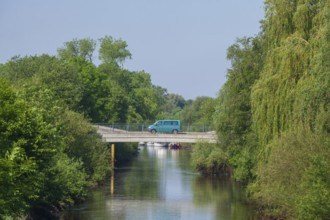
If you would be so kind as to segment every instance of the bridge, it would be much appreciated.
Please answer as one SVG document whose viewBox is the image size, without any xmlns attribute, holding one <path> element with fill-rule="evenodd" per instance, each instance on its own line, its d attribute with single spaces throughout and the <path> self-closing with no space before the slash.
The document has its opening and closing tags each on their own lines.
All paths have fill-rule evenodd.
<svg viewBox="0 0 330 220">
<path fill-rule="evenodd" d="M 203 141 L 211 143 L 217 143 L 217 138 L 216 133 L 212 131 L 206 132 L 182 132 L 177 134 L 159 133 L 154 134 L 146 131 L 133 131 L 121 129 L 118 129 L 112 126 L 96 125 L 97 131 L 102 137 L 105 142 L 113 143 L 124 142 L 163 142 L 172 143 L 170 142 L 177 143 L 195 143 L 199 141 Z"/>
</svg>

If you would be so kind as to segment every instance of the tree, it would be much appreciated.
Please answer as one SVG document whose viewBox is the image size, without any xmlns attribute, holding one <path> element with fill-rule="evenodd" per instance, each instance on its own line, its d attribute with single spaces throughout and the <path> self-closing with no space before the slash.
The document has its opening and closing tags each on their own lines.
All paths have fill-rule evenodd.
<svg viewBox="0 0 330 220">
<path fill-rule="evenodd" d="M 14 93 L 6 81 L 1 80 L 1 93 L 0 101 L 2 105 L 0 112 L 1 123 L 0 142 L 2 147 L 0 153 L 1 179 L 0 177 L 1 185 L 5 187 L 0 190 L 0 198 L 1 207 L 0 216 L 22 216 L 29 210 L 38 206 L 51 204 L 58 205 L 62 202 L 65 203 L 74 195 L 80 197 L 83 189 L 81 187 L 85 182 L 84 176 L 80 165 L 69 158 L 65 159 L 65 155 L 60 156 L 63 145 L 62 138 L 58 135 L 55 121 L 57 109 L 54 105 L 46 112 L 43 108 L 39 108 L 31 103 L 25 101 Z M 58 160 L 65 160 L 73 167 L 64 171 L 63 163 L 57 163 Z M 55 186 L 61 188 L 63 191 L 52 190 Z M 58 178 L 63 180 L 61 185 L 55 180 Z M 46 198 L 58 198 L 54 200 Z M 71 182 L 76 183 L 70 186 Z M 57 166 L 61 165 L 61 169 Z M 64 180 L 64 173 L 66 180 Z"/>
<path fill-rule="evenodd" d="M 264 40 L 265 44 L 263 50 L 266 51 L 264 65 L 259 78 L 253 86 L 251 95 L 252 123 L 252 128 L 257 137 L 258 141 L 256 153 L 258 162 L 256 168 L 256 179 L 250 189 L 255 199 L 267 207 L 270 213 L 276 217 L 308 219 L 325 219 L 329 217 L 330 196 L 325 196 L 330 194 L 329 179 L 322 176 L 328 176 L 329 163 L 325 158 L 329 157 L 329 118 L 330 100 L 329 96 L 330 80 L 329 74 L 330 68 L 329 62 L 330 34 L 330 6 L 329 1 L 314 0 L 310 1 L 304 0 L 288 1 L 282 0 L 278 1 L 268 0 L 266 4 L 266 18 L 264 22 Z M 305 196 L 300 194 L 306 192 Z M 322 191 L 322 194 L 315 192 Z"/>
<path fill-rule="evenodd" d="M 183 123 L 190 124 L 196 124 L 211 125 L 212 123 L 212 116 L 214 112 L 214 99 L 210 97 L 197 97 L 190 105 L 186 105 L 181 114 Z"/>
<path fill-rule="evenodd" d="M 58 122 L 58 126 L 61 127 L 60 135 L 63 136 L 66 144 L 64 152 L 67 156 L 75 161 L 79 161 L 84 170 L 86 174 L 86 178 L 90 183 L 94 183 L 103 181 L 108 173 L 109 173 L 111 168 L 108 164 L 110 159 L 110 152 L 107 146 L 107 143 L 103 142 L 100 137 L 97 133 L 95 128 L 93 128 L 89 122 L 80 114 L 69 110 L 65 110 L 61 115 Z"/>
<path fill-rule="evenodd" d="M 87 116 L 95 123 L 125 122 L 128 107 L 126 93 L 119 84 L 109 78 L 107 74 L 103 73 L 96 68 L 91 64 L 86 64 L 82 69 L 80 74 L 80 78 L 82 85 L 83 89 L 83 93 L 80 105 Z"/>
<path fill-rule="evenodd" d="M 251 127 L 252 121 L 251 101 L 250 98 L 252 86 L 258 78 L 263 65 L 263 53 L 261 36 L 254 38 L 244 38 L 238 39 L 236 43 L 229 47 L 227 53 L 227 58 L 231 61 L 232 67 L 228 70 L 227 79 L 218 96 L 216 109 L 214 117 L 217 132 L 221 145 L 221 147 L 227 151 L 230 157 L 230 164 L 234 169 L 234 177 L 239 180 L 249 180 L 253 174 L 251 173 L 253 164 L 252 160 L 254 152 L 251 148 L 253 145 L 251 136 L 253 136 Z"/>
<path fill-rule="evenodd" d="M 19 140 L 14 137 L 21 133 L 20 129 L 25 113 L 27 116 L 27 111 L 23 103 L 17 100 L 12 88 L 10 87 L 8 82 L 0 78 L 0 101 L 1 105 L 0 112 L 0 143 L 1 147 L 0 152 L 0 182 L 1 186 L 0 193 L 0 216 L 19 216 L 27 210 L 29 205 L 29 201 L 37 196 L 37 189 L 39 184 L 33 184 L 38 179 L 33 175 L 37 174 L 37 167 L 34 159 L 27 157 L 27 154 L 24 149 L 24 144 L 27 145 L 28 139 L 22 135 Z"/>
<path fill-rule="evenodd" d="M 74 39 L 71 41 L 63 43 L 65 47 L 61 48 L 58 49 L 58 54 L 61 59 L 68 60 L 75 57 L 79 57 L 89 61 L 90 62 L 92 62 L 93 54 L 96 46 L 96 42 L 94 40 L 87 38 L 83 39 Z"/>
<path fill-rule="evenodd" d="M 116 40 L 109 36 L 105 36 L 98 41 L 100 41 L 99 58 L 103 63 L 110 63 L 118 65 L 123 63 L 127 58 L 131 58 L 131 54 L 127 48 L 127 43 L 121 39 L 117 40 Z"/>
<path fill-rule="evenodd" d="M 79 102 L 81 98 L 81 84 L 79 80 L 79 69 L 71 62 L 62 63 L 62 61 L 53 56 L 45 55 L 40 56 L 20 57 L 11 60 L 0 69 L 0 75 L 7 79 L 19 90 L 32 85 L 39 87 L 47 88 L 55 92 L 55 95 L 65 103 L 72 109 L 77 110 Z"/>
<path fill-rule="evenodd" d="M 71 111 L 78 109 L 83 89 L 80 71 L 87 61 L 81 58 L 74 58 L 65 63 L 54 57 L 43 55 L 39 57 L 32 57 L 16 58 L 1 66 L 0 73 L 0 101 L 1 105 L 0 114 L 0 169 L 0 184 L 3 186 L 0 191 L 0 218 L 9 217 L 18 217 L 28 214 L 33 218 L 38 218 L 37 214 L 42 210 L 46 209 L 51 210 L 55 207 L 59 209 L 85 196 L 88 185 L 101 181 L 109 171 L 109 151 L 104 143 L 102 143 L 101 138 L 82 115 Z M 8 81 L 4 80 L 3 77 L 7 78 L 15 87 L 10 86 Z M 91 65 L 92 70 L 96 67 Z"/>
</svg>

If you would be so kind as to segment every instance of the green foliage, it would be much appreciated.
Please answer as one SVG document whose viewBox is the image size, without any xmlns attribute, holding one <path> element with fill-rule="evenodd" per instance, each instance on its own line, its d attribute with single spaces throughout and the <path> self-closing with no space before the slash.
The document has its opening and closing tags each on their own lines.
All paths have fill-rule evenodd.
<svg viewBox="0 0 330 220">
<path fill-rule="evenodd" d="M 150 120 L 154 120 L 159 111 L 158 99 L 156 90 L 152 86 L 150 75 L 142 71 L 143 72 L 134 72 L 131 76 L 131 82 L 132 92 L 129 92 L 131 102 L 130 107 L 134 109 L 136 113 L 138 113 L 137 117 L 132 117 L 132 119 L 128 118 L 127 122 L 134 123 L 140 123 L 146 119 Z M 130 117 L 130 114 L 127 116 Z"/>
<path fill-rule="evenodd" d="M 1 105 L 0 114 L 0 143 L 1 147 L 0 154 L 0 164 L 1 168 L 0 177 L 1 184 L 0 197 L 0 216 L 4 215 L 19 216 L 23 214 L 28 210 L 31 203 L 39 198 L 39 192 L 43 189 L 45 178 L 45 172 L 48 167 L 52 166 L 52 158 L 56 153 L 55 145 L 56 141 L 54 138 L 55 132 L 54 127 L 44 122 L 41 114 L 34 108 L 29 108 L 27 104 L 16 96 L 13 90 L 6 81 L 1 80 L 0 93 L 0 101 Z"/>
<path fill-rule="evenodd" d="M 295 132 L 282 133 L 281 137 L 275 140 L 267 146 L 269 155 L 267 161 L 260 162 L 257 173 L 257 180 L 250 188 L 256 200 L 267 207 L 273 207 L 269 211 L 271 215 L 279 217 L 284 215 L 288 217 L 300 216 L 301 219 L 324 219 L 329 216 L 330 194 L 330 182 L 329 175 L 330 163 L 328 159 L 330 155 L 329 147 L 320 141 L 322 137 L 316 136 L 306 129 Z"/>
<path fill-rule="evenodd" d="M 72 204 L 76 199 L 84 197 L 88 185 L 102 180 L 109 171 L 109 152 L 105 144 L 101 142 L 100 138 L 83 117 L 66 109 L 65 103 L 54 91 L 39 83 L 21 87 L 18 96 L 6 80 L 1 79 L 0 94 L 1 107 L 0 112 L 0 167 L 1 165 L 0 180 L 2 187 L 0 191 L 0 216 L 22 216 L 41 207 L 61 207 L 68 204 Z"/>
<path fill-rule="evenodd" d="M 181 120 L 186 124 L 197 124 L 212 125 L 213 118 L 212 117 L 215 110 L 215 102 L 213 98 L 207 97 L 197 97 L 190 105 L 186 105 L 181 114 Z"/>
<path fill-rule="evenodd" d="M 329 75 L 330 67 L 329 63 L 330 33 L 330 5 L 328 1 L 286 1 L 265 1 L 267 6 L 264 35 L 265 42 L 264 49 L 267 53 L 262 71 L 259 78 L 252 88 L 252 127 L 258 141 L 257 154 L 256 181 L 252 184 L 250 189 L 257 202 L 265 206 L 271 216 L 285 216 L 289 218 L 308 219 L 325 219 L 329 218 L 329 155 L 329 111 L 330 101 L 329 97 L 330 80 Z"/>
<path fill-rule="evenodd" d="M 64 150 L 68 157 L 76 161 L 81 161 L 81 166 L 86 174 L 86 179 L 90 180 L 92 184 L 93 183 L 102 181 L 110 171 L 111 167 L 107 165 L 110 164 L 110 152 L 108 149 L 107 144 L 101 141 L 101 139 L 94 128 L 90 124 L 82 115 L 71 111 L 66 110 L 63 114 L 59 120 L 58 124 L 61 129 L 60 132 L 61 136 L 65 139 L 66 146 Z"/>
<path fill-rule="evenodd" d="M 86 64 L 88 65 L 83 66 L 81 71 L 80 78 L 82 83 L 83 91 L 82 98 L 80 102 L 81 107 L 83 112 L 94 122 L 101 122 L 105 123 L 113 121 L 117 121 L 122 120 L 118 114 L 125 114 L 125 112 L 118 112 L 119 108 L 125 108 L 125 105 L 123 105 L 125 99 L 121 89 L 119 85 L 109 80 L 107 75 L 99 71 L 91 64 Z M 121 105 L 116 105 L 119 101 Z"/>
<path fill-rule="evenodd" d="M 16 85 L 20 85 L 24 84 L 24 81 L 39 74 L 50 72 L 55 69 L 59 69 L 58 62 L 56 62 L 56 58 L 46 55 L 42 55 L 40 56 L 36 56 L 24 57 L 22 58 L 18 56 L 13 58 L 7 63 L 1 66 L 0 75 Z"/>
<path fill-rule="evenodd" d="M 162 111 L 158 116 L 157 118 L 162 119 L 166 118 L 167 119 L 180 119 L 182 120 L 181 114 L 183 109 L 186 107 L 186 101 L 182 96 L 175 94 L 168 94 L 166 90 L 161 88 L 160 87 L 158 91 L 160 92 L 162 98 L 161 103 L 161 111 Z"/>
<path fill-rule="evenodd" d="M 207 126 L 208 130 L 212 130 L 212 120 L 213 120 L 212 116 L 215 110 L 215 100 L 210 97 L 198 97 L 194 100 L 185 100 L 182 96 L 175 94 L 168 94 L 167 95 L 165 91 L 164 99 L 161 104 L 162 104 L 160 108 L 161 112 L 157 117 L 157 119 L 180 119 L 184 129 L 191 128 L 190 132 L 195 129 L 200 127 Z M 197 125 L 196 127 L 193 125 Z"/>
<path fill-rule="evenodd" d="M 260 39 L 256 38 L 254 39 L 245 38 L 237 40 L 239 41 L 229 48 L 227 57 L 232 61 L 232 69 L 228 70 L 227 80 L 219 94 L 217 102 L 216 113 L 214 117 L 216 121 L 216 127 L 219 138 L 224 148 L 230 148 L 241 147 L 246 144 L 247 137 L 251 130 L 251 114 L 252 116 L 250 100 L 251 87 L 258 78 L 260 70 L 262 66 L 262 55 Z"/>
<path fill-rule="evenodd" d="M 252 96 L 252 104 L 254 111 L 254 128 L 258 135 L 261 144 L 265 144 L 282 131 L 290 128 L 294 124 L 290 123 L 295 120 L 293 108 L 296 94 L 297 83 L 303 75 L 307 74 L 309 60 L 308 56 L 309 46 L 302 40 L 293 36 L 287 38 L 287 41 L 284 41 L 282 45 L 274 49 L 272 55 L 267 57 L 261 77 L 253 87 Z"/>
<path fill-rule="evenodd" d="M 252 95 L 252 102 L 254 114 L 254 128 L 258 135 L 261 145 L 265 145 L 274 137 L 284 130 L 293 129 L 299 124 L 307 125 L 314 129 L 316 125 L 315 122 L 321 108 L 325 108 L 326 112 L 329 101 L 328 95 L 329 89 L 329 69 L 328 58 L 329 52 L 326 52 L 325 48 L 329 48 L 329 18 L 327 14 L 329 10 L 329 6 L 323 1 L 293 1 L 291 4 L 286 1 L 267 1 L 269 18 L 265 22 L 266 26 L 265 35 L 266 42 L 274 42 L 274 35 L 276 35 L 276 44 L 268 45 L 265 49 L 268 53 L 260 80 L 254 85 Z M 282 30 L 289 21 L 290 31 L 286 31 Z M 302 21 L 306 24 L 313 24 L 302 27 Z"/>
<path fill-rule="evenodd" d="M 156 90 L 151 83 L 150 75 L 144 72 L 131 72 L 123 69 L 112 63 L 105 63 L 97 67 L 91 64 L 86 63 L 81 66 L 80 79 L 82 86 L 82 97 L 80 103 L 80 107 L 82 112 L 95 123 L 111 123 L 116 122 L 127 123 L 139 123 L 146 120 L 153 120 L 156 116 L 159 110 L 158 104 L 160 99 Z"/>
<path fill-rule="evenodd" d="M 214 116 L 214 122 L 218 136 L 221 148 L 229 155 L 229 163 L 234 169 L 234 178 L 238 180 L 248 180 L 252 178 L 252 170 L 254 165 L 255 141 L 254 135 L 251 129 L 252 120 L 252 116 L 250 95 L 252 86 L 258 78 L 263 62 L 263 55 L 261 37 L 247 38 L 238 39 L 236 43 L 229 47 L 227 54 L 227 58 L 231 60 L 232 64 L 232 68 L 228 70 L 227 79 L 216 100 L 216 110 Z"/>
<path fill-rule="evenodd" d="M 96 45 L 96 41 L 88 38 L 84 38 L 86 39 L 73 39 L 72 41 L 66 42 L 64 43 L 65 47 L 63 48 L 59 48 L 58 50 L 58 54 L 60 58 L 65 60 L 69 60 L 75 57 L 79 57 L 89 61 L 90 62 L 92 62 L 93 53 L 95 49 Z"/>
<path fill-rule="evenodd" d="M 191 162 L 192 160 L 192 165 L 200 172 L 204 173 L 205 174 L 212 174 L 225 173 L 229 171 L 228 168 L 228 157 L 226 153 L 220 148 L 215 144 L 206 143 L 202 142 L 198 142 L 193 148 Z"/>
<path fill-rule="evenodd" d="M 11 60 L 0 69 L 0 75 L 4 77 L 12 83 L 18 90 L 27 89 L 31 90 L 31 89 L 43 87 L 43 89 L 48 89 L 52 91 L 58 100 L 60 100 L 73 109 L 76 110 L 81 98 L 81 84 L 78 77 L 78 70 L 73 66 L 68 63 L 63 64 L 61 61 L 54 57 L 46 55 L 36 56 L 18 58 L 20 57 Z"/>
<path fill-rule="evenodd" d="M 54 159 L 55 163 L 50 167 L 47 170 L 45 182 L 42 191 L 39 192 L 40 199 L 37 200 L 33 203 L 32 210 L 41 206 L 46 206 L 50 205 L 55 204 L 60 207 L 62 207 L 69 204 L 70 205 L 74 204 L 74 200 L 86 196 L 87 178 L 86 174 L 83 169 L 83 164 L 78 160 L 73 159 L 68 157 L 68 155 L 62 153 L 58 153 Z"/>
<path fill-rule="evenodd" d="M 329 160 L 330 154 L 329 148 L 324 150 L 321 155 L 317 155 L 311 158 L 311 164 L 307 169 L 301 182 L 302 182 L 300 187 L 304 193 L 297 196 L 298 198 L 297 205 L 298 219 L 325 219 L 329 218 L 330 214 L 330 164 Z"/>
<path fill-rule="evenodd" d="M 127 47 L 127 43 L 121 39 L 117 40 L 114 39 L 110 36 L 106 36 L 100 39 L 99 59 L 103 62 L 108 63 L 114 64 L 118 65 L 123 63 L 127 58 L 131 58 L 131 53 L 126 49 Z"/>
</svg>

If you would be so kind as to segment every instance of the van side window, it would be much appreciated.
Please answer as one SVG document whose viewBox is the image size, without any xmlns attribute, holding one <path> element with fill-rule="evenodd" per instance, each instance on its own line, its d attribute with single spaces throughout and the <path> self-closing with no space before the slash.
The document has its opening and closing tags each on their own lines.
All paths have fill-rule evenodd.
<svg viewBox="0 0 330 220">
<path fill-rule="evenodd" d="M 178 125 L 178 123 L 179 122 L 176 121 L 172 122 L 172 125 Z"/>
<path fill-rule="evenodd" d="M 156 124 L 158 125 L 162 125 L 162 121 L 160 121 Z"/>
<path fill-rule="evenodd" d="M 171 122 L 169 121 L 164 121 L 164 125 L 171 125 Z"/>
</svg>

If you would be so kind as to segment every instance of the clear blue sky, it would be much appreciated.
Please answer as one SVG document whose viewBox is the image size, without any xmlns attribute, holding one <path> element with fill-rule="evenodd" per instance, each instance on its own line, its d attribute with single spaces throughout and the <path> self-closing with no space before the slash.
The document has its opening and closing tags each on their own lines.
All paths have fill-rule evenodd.
<svg viewBox="0 0 330 220">
<path fill-rule="evenodd" d="M 124 62 L 124 68 L 136 71 L 143 70 L 150 74 L 153 83 L 168 89 L 168 92 L 181 95 L 187 99 L 193 99 L 199 96 L 206 96 L 215 97 L 226 79 L 226 72 L 230 65 L 226 58 L 226 50 L 238 38 L 245 36 L 255 36 L 260 30 L 260 22 L 264 15 L 263 0 L 235 0 L 231 1 L 211 0 L 92 0 L 0 0 L 0 63 L 5 63 L 12 57 L 16 55 L 39 55 L 44 53 L 55 56 L 58 48 L 63 46 L 63 43 L 76 38 L 91 38 L 96 40 L 107 35 L 124 40 L 128 43 L 128 48 L 132 54 L 132 59 Z M 97 60 L 97 53 L 95 53 L 95 60 Z"/>
</svg>

